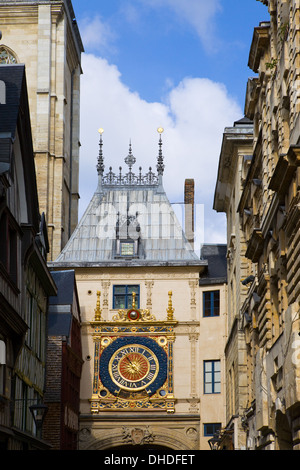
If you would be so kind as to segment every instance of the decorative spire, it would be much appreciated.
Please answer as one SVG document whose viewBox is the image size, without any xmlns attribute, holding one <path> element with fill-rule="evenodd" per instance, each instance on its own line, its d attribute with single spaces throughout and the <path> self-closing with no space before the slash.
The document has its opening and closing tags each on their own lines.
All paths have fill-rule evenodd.
<svg viewBox="0 0 300 470">
<path fill-rule="evenodd" d="M 170 291 L 168 292 L 169 298 L 167 312 L 167 320 L 169 321 L 173 321 L 174 319 L 173 315 L 174 311 L 174 309 L 172 305 L 172 291 Z"/>
<path fill-rule="evenodd" d="M 100 298 L 101 292 L 99 291 L 97 291 L 97 299 L 95 313 L 95 321 L 101 321 L 101 314 L 102 312 L 100 306 Z"/>
<path fill-rule="evenodd" d="M 129 152 L 128 156 L 124 159 L 125 163 L 128 165 L 129 169 L 130 173 L 132 168 L 132 167 L 135 163 L 136 162 L 136 158 L 133 156 L 132 151 L 132 147 L 131 142 L 130 140 L 129 147 Z"/>
<path fill-rule="evenodd" d="M 123 186 L 127 185 L 134 186 L 132 185 L 141 186 L 146 185 L 157 186 L 159 191 L 163 191 L 162 178 L 164 170 L 164 159 L 162 153 L 162 142 L 161 135 L 164 130 L 161 126 L 157 130 L 160 135 L 159 144 L 159 154 L 157 160 L 157 174 L 154 174 L 151 167 L 149 167 L 149 171 L 144 175 L 142 175 L 142 170 L 139 166 L 139 174 L 135 175 L 132 170 L 133 165 L 135 164 L 136 160 L 132 152 L 131 140 L 129 146 L 129 152 L 127 156 L 124 160 L 130 170 L 124 175 L 122 175 L 122 167 L 119 167 L 119 173 L 115 174 L 112 170 L 112 167 L 109 167 L 109 172 L 104 175 L 103 141 L 102 140 L 103 129 L 101 127 L 98 131 L 100 135 L 99 150 L 99 154 L 97 166 L 98 178 L 98 185 L 97 192 L 102 193 L 103 187 L 108 186 Z"/>
<path fill-rule="evenodd" d="M 157 161 L 157 174 L 160 176 L 162 176 L 164 171 L 164 167 L 162 149 L 162 141 L 161 134 L 163 133 L 164 129 L 161 127 L 160 126 L 157 130 L 160 135 L 159 144 L 159 153 Z"/>
<path fill-rule="evenodd" d="M 102 176 L 104 172 L 104 167 L 103 148 L 103 144 L 102 135 L 104 131 L 101 127 L 98 131 L 100 135 L 99 150 L 98 162 L 97 167 L 97 171 L 99 176 L 102 177 Z"/>
</svg>

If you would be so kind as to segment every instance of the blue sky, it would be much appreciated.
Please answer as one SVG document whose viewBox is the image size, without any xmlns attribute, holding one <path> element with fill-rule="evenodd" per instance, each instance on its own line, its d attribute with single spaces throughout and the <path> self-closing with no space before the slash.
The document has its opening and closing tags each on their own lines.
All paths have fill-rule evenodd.
<svg viewBox="0 0 300 470">
<path fill-rule="evenodd" d="M 245 94 L 247 79 L 254 74 L 247 66 L 253 28 L 269 18 L 267 7 L 257 0 L 102 0 L 73 0 L 73 6 L 85 49 L 82 59 L 83 69 L 81 95 L 81 164 L 80 177 L 81 213 L 85 208 L 96 185 L 95 166 L 98 152 L 99 126 L 104 128 L 104 151 L 107 167 L 111 165 L 117 170 L 128 153 L 128 143 L 131 138 L 138 165 L 155 167 L 158 137 L 156 129 L 161 126 L 165 129 L 163 136 L 165 164 L 164 186 L 171 202 L 183 201 L 184 178 L 195 178 L 196 192 L 196 202 L 199 206 L 199 228 L 198 242 L 225 242 L 225 217 L 211 210 L 223 129 L 243 116 Z"/>
<path fill-rule="evenodd" d="M 84 27 L 87 22 L 92 23 L 97 17 L 106 28 L 106 32 L 99 32 L 98 43 L 96 38 L 90 44 L 85 39 L 84 44 L 86 52 L 93 52 L 107 59 L 111 63 L 116 64 L 122 73 L 123 81 L 133 90 L 137 91 L 146 100 L 160 100 L 166 90 L 166 80 L 170 80 L 177 84 L 184 76 L 204 77 L 225 83 L 230 93 L 239 100 L 242 106 L 244 102 L 245 82 L 250 74 L 247 64 L 253 29 L 259 22 L 269 18 L 267 7 L 257 0 L 222 0 L 217 3 L 213 0 L 202 2 L 207 4 L 211 2 L 215 4 L 215 14 L 210 17 L 211 26 L 201 37 L 195 26 L 178 14 L 169 6 L 160 6 L 173 1 L 106 0 L 99 2 L 99 0 L 73 0 L 75 14 L 80 26 Z M 201 0 L 196 0 L 190 3 L 202 4 Z M 181 1 L 183 5 L 189 2 Z"/>
</svg>

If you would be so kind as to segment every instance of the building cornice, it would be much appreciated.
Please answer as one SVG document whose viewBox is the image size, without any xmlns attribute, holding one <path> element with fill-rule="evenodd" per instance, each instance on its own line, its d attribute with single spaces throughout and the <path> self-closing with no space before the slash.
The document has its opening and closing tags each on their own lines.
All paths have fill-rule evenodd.
<svg viewBox="0 0 300 470">
<path fill-rule="evenodd" d="M 248 62 L 248 67 L 256 73 L 258 72 L 260 61 L 269 44 L 269 36 L 270 22 L 261 22 L 259 27 L 254 28 L 254 31 L 251 45 L 250 50 Z"/>
</svg>

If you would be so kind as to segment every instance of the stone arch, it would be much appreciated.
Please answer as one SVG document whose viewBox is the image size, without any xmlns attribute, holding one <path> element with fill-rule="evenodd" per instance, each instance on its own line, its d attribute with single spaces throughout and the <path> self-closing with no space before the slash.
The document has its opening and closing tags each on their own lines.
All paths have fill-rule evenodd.
<svg viewBox="0 0 300 470">
<path fill-rule="evenodd" d="M 3 44 L 1 44 L 0 47 L 0 64 L 10 64 L 19 63 L 19 60 L 15 52 L 7 46 Z"/>
<path fill-rule="evenodd" d="M 104 430 L 88 428 L 81 429 L 79 438 L 81 450 L 108 450 L 113 451 L 129 449 L 133 451 L 156 449 L 172 450 L 179 451 L 194 450 L 198 447 L 197 431 L 195 430 L 196 435 L 191 436 L 188 431 L 192 428 L 183 428 L 179 431 L 174 429 L 153 426 L 151 425 L 128 425 L 112 427 L 109 429 Z"/>
</svg>

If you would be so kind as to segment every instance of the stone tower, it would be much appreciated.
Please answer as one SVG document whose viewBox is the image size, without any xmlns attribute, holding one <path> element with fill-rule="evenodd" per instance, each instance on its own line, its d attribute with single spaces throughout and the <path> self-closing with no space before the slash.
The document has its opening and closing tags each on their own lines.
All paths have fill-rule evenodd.
<svg viewBox="0 0 300 470">
<path fill-rule="evenodd" d="M 0 27 L 2 34 L 0 41 L 0 63 L 24 63 L 26 67 L 27 80 L 37 179 L 40 211 L 45 213 L 47 221 L 51 260 L 56 258 L 69 238 L 77 223 L 78 209 L 79 137 L 80 76 L 82 72 L 81 67 L 81 55 L 83 48 L 72 5 L 70 0 L 23 1 L 0 0 Z"/>
</svg>

